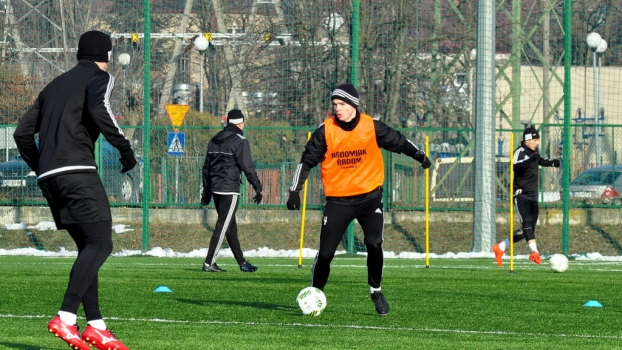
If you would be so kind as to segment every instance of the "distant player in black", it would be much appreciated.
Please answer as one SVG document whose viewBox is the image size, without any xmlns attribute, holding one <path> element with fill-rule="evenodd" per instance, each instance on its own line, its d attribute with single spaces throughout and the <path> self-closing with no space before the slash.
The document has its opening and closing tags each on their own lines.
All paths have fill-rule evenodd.
<svg viewBox="0 0 622 350">
<path fill-rule="evenodd" d="M 532 127 L 524 129 L 522 143 L 514 152 L 513 159 L 514 181 L 514 204 L 519 215 L 522 227 L 514 232 L 513 239 L 515 243 L 523 239 L 526 239 L 531 252 L 529 259 L 537 264 L 541 264 L 541 258 L 537 248 L 535 234 L 535 229 L 539 214 L 538 197 L 539 178 L 540 166 L 549 167 L 560 167 L 560 161 L 557 159 L 550 160 L 540 156 L 538 149 L 540 142 L 540 136 L 537 130 Z M 511 245 L 508 238 L 492 247 L 498 265 L 502 267 L 502 260 L 505 250 Z"/>
<path fill-rule="evenodd" d="M 80 36 L 77 55 L 79 62 L 73 69 L 57 77 L 45 87 L 20 121 L 14 134 L 15 141 L 20 153 L 30 168 L 36 172 L 40 188 L 50 207 L 57 228 L 67 230 L 77 245 L 78 256 L 73 265 L 63 302 L 57 316 L 49 322 L 48 329 L 77 349 L 89 350 L 88 346 L 84 340 L 100 349 L 128 349 L 108 331 L 99 308 L 98 291 L 98 271 L 112 251 L 112 219 L 108 198 L 98 174 L 94 154 L 94 145 L 101 133 L 121 154 L 122 173 L 131 170 L 137 163 L 131 146 L 118 125 L 111 110 L 110 97 L 114 84 L 114 78 L 106 71 L 112 50 L 112 43 L 109 36 L 99 31 L 89 31 Z M 88 324 L 82 335 L 77 332 L 76 317 L 79 305 L 83 305 Z M 38 133 L 39 143 L 37 147 L 34 136 Z"/>
<path fill-rule="evenodd" d="M 242 272 L 255 272 L 258 268 L 246 261 L 243 255 L 238 238 L 236 215 L 240 195 L 241 171 L 245 174 L 247 179 L 257 193 L 253 199 L 254 203 L 259 204 L 262 199 L 262 186 L 255 170 L 249 142 L 243 135 L 243 131 L 245 124 L 245 117 L 239 109 L 229 111 L 225 128 L 214 136 L 209 142 L 207 152 L 202 170 L 203 180 L 203 191 L 201 199 L 201 205 L 208 205 L 213 197 L 218 217 L 204 264 L 202 270 L 206 272 L 227 272 L 216 264 L 216 258 L 225 238 Z"/>
</svg>

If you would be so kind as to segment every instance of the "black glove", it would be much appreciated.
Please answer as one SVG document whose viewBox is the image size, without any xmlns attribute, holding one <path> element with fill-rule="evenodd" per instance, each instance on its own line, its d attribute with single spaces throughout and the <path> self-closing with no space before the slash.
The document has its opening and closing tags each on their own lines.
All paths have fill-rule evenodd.
<svg viewBox="0 0 622 350">
<path fill-rule="evenodd" d="M 121 163 L 123 168 L 122 167 L 121 173 L 125 173 L 131 170 L 136 166 L 137 162 L 135 158 L 134 153 L 130 147 L 128 150 L 121 153 L 121 158 L 119 159 Z"/>
<path fill-rule="evenodd" d="M 256 204 L 260 204 L 262 200 L 263 196 L 262 196 L 261 192 L 257 192 L 255 196 L 253 198 L 253 202 Z"/>
<path fill-rule="evenodd" d="M 552 159 L 554 160 L 551 160 L 551 165 L 552 167 L 556 167 L 559 168 L 561 164 L 560 160 L 556 159 Z"/>
<path fill-rule="evenodd" d="M 291 210 L 298 210 L 300 207 L 300 197 L 299 192 L 295 191 L 290 191 L 290 194 L 288 200 L 286 204 L 288 209 Z"/>
<path fill-rule="evenodd" d="M 431 165 L 431 163 L 429 159 L 425 154 L 423 151 L 420 150 L 415 154 L 414 159 L 420 162 L 422 167 L 425 169 L 428 169 Z"/>
<path fill-rule="evenodd" d="M 201 200 L 201 205 L 206 206 L 211 202 L 211 196 L 212 198 L 211 192 L 205 191 L 202 193 Z"/>
</svg>

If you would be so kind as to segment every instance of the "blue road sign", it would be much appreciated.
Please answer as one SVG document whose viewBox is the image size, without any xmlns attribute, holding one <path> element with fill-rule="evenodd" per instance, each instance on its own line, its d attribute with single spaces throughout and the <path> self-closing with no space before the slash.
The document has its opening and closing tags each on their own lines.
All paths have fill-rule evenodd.
<svg viewBox="0 0 622 350">
<path fill-rule="evenodd" d="M 168 154 L 171 156 L 183 156 L 185 152 L 185 134 L 178 132 L 168 132 Z"/>
</svg>

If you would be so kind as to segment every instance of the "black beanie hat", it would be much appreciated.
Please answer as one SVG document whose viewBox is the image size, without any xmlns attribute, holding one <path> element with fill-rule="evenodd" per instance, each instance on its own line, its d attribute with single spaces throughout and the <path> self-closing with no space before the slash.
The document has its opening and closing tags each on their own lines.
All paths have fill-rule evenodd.
<svg viewBox="0 0 622 350">
<path fill-rule="evenodd" d="M 359 96 L 358 92 L 355 87 L 351 84 L 341 84 L 334 90 L 331 96 L 331 100 L 337 99 L 343 101 L 347 103 L 357 109 L 359 105 Z"/>
<path fill-rule="evenodd" d="M 538 139 L 541 137 L 540 136 L 537 130 L 533 127 L 529 127 L 525 129 L 523 133 L 523 141 L 526 141 L 534 139 Z"/>
<path fill-rule="evenodd" d="M 227 118 L 227 122 L 231 124 L 237 125 L 245 122 L 245 118 L 243 114 L 240 110 L 236 109 L 234 109 L 230 111 L 229 110 Z"/>
<path fill-rule="evenodd" d="M 80 60 L 88 60 L 96 62 L 109 62 L 112 54 L 112 44 L 110 36 L 100 31 L 88 31 L 81 35 L 78 46 L 77 59 Z"/>
</svg>

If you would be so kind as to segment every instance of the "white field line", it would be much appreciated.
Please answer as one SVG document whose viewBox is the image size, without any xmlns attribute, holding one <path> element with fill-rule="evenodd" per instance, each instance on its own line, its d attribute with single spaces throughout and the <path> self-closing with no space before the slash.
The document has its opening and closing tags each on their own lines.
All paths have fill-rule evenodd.
<svg viewBox="0 0 622 350">
<path fill-rule="evenodd" d="M 465 334 L 497 335 L 520 336 L 533 336 L 544 337 L 567 338 L 613 339 L 622 339 L 622 336 L 610 335 L 575 334 L 553 333 L 541 333 L 519 332 L 467 330 L 455 329 L 425 328 L 397 327 L 368 326 L 356 325 L 314 324 L 294 323 L 268 322 L 249 322 L 229 321 L 207 320 L 171 320 L 155 318 L 151 319 L 143 318 L 132 318 L 106 317 L 106 320 L 111 320 L 127 322 L 159 323 L 201 325 L 207 324 L 218 325 L 234 325 L 257 326 L 282 327 L 299 327 L 318 328 L 375 330 L 405 332 L 421 332 Z M 45 315 L 24 315 L 0 314 L 0 318 L 13 319 L 49 319 L 53 316 Z"/>
</svg>

